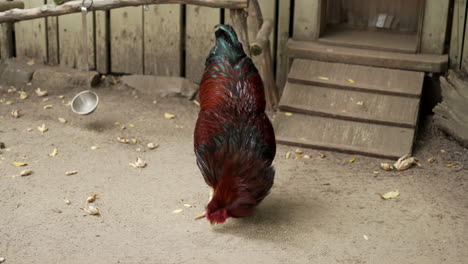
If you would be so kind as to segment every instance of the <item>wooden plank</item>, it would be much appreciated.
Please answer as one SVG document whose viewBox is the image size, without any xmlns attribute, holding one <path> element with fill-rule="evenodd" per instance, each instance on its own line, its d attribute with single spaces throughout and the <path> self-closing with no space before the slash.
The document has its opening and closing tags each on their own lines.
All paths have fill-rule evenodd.
<svg viewBox="0 0 468 264">
<path fill-rule="evenodd" d="M 346 47 L 333 47 L 313 42 L 293 40 L 289 39 L 287 45 L 288 56 L 292 58 L 298 58 L 311 59 L 323 61 L 336 62 L 352 64 L 372 66 L 399 69 L 428 72 L 442 72 L 446 71 L 448 63 L 448 55 L 416 54 L 408 54 L 392 52 L 370 50 L 358 49 Z"/>
<path fill-rule="evenodd" d="M 291 116 L 286 116 L 280 111 L 273 122 L 277 142 L 283 144 L 349 153 L 358 154 L 391 159 L 398 158 L 406 154 L 411 153 L 415 129 L 372 124 L 306 115 L 296 113 Z"/>
<path fill-rule="evenodd" d="M 445 43 L 448 17 L 449 9 L 449 0 L 426 0 L 423 26 L 421 44 L 421 52 L 431 54 L 444 54 L 445 50 L 444 51 Z"/>
<path fill-rule="evenodd" d="M 455 0 L 454 3 L 453 12 L 452 25 L 450 45 L 449 54 L 450 68 L 456 70 L 460 68 L 461 64 L 461 60 L 463 48 L 463 42 L 465 26 L 466 8 L 466 0 Z"/>
<path fill-rule="evenodd" d="M 288 78 L 289 82 L 306 84 L 352 90 L 370 92 L 380 94 L 397 95 L 409 97 L 420 97 L 421 95 L 424 76 L 424 72 L 416 72 L 356 65 L 299 59 L 295 59 L 292 65 Z"/>
<path fill-rule="evenodd" d="M 162 76 L 180 76 L 181 72 L 181 58 L 182 54 L 181 39 L 181 14 L 182 10 L 180 5 L 151 5 L 146 8 L 144 12 L 144 74 L 148 74 Z"/>
<path fill-rule="evenodd" d="M 319 38 L 319 42 L 325 44 L 342 46 L 358 48 L 380 50 L 407 53 L 416 53 L 417 45 L 417 35 L 413 34 L 385 31 L 373 31 L 362 29 L 357 29 L 347 28 L 340 26 L 328 26 L 326 32 Z"/>
<path fill-rule="evenodd" d="M 286 50 L 286 45 L 289 38 L 290 12 L 290 0 L 279 0 L 278 7 L 278 14 L 277 43 L 276 66 L 276 81 L 280 94 L 283 90 L 287 77 L 288 62 Z"/>
<path fill-rule="evenodd" d="M 323 0 L 296 0 L 294 10 L 294 22 L 293 35 L 294 39 L 301 40 L 317 40 L 319 36 L 320 31 L 320 27 L 319 23 L 320 19 L 321 1 Z"/>
<path fill-rule="evenodd" d="M 143 62 L 143 7 L 130 7 L 115 9 L 110 11 L 110 20 L 111 62 L 111 72 L 122 73 L 143 74 L 144 63 Z"/>
<path fill-rule="evenodd" d="M 96 57 L 95 55 L 96 63 L 96 71 L 102 74 L 108 74 L 110 65 L 109 64 L 109 34 L 110 36 L 109 27 L 109 11 L 95 11 L 95 30 L 96 42 L 95 49 Z"/>
<path fill-rule="evenodd" d="M 59 39 L 59 60 L 61 65 L 68 67 L 86 70 L 86 65 L 84 55 L 82 23 L 82 17 L 81 12 L 77 14 L 71 14 L 58 17 Z M 88 51 L 88 64 L 91 69 L 95 69 L 94 58 L 95 54 L 94 47 L 94 25 L 93 12 L 88 12 L 87 17 Z"/>
<path fill-rule="evenodd" d="M 419 98 L 410 98 L 398 96 L 376 94 L 349 90 L 345 90 L 299 84 L 289 83 L 286 86 L 278 108 L 283 111 L 296 112 L 301 113 L 329 117 L 346 120 L 358 121 L 368 123 L 380 124 L 412 128 L 416 127 L 419 109 Z"/>
<path fill-rule="evenodd" d="M 39 62 L 47 62 L 46 28 L 45 18 L 40 18 L 27 21 L 22 21 L 15 24 L 15 36 L 16 56 L 20 58 L 35 58 Z M 44 5 L 45 1 L 43 0 L 24 0 L 25 8 L 38 7 Z"/>
<path fill-rule="evenodd" d="M 258 0 L 262 13 L 263 18 L 264 20 L 269 19 L 271 19 L 273 23 L 273 28 L 272 32 L 269 37 L 272 54 L 272 58 L 274 62 L 275 59 L 274 55 L 275 57 L 276 43 L 276 29 L 275 31 L 276 25 L 276 17 L 275 12 L 277 7 L 276 5 L 276 1 L 266 0 Z M 254 40 L 255 38 L 256 37 L 250 38 L 250 35 L 249 38 L 250 40 Z"/>
<path fill-rule="evenodd" d="M 186 34 L 185 38 L 186 54 L 186 63 L 185 67 L 186 71 L 186 77 L 195 82 L 196 84 L 200 82 L 204 68 L 205 59 L 214 45 L 215 41 L 214 26 L 220 23 L 220 10 L 204 7 L 188 5 L 186 9 Z"/>
<path fill-rule="evenodd" d="M 49 64 L 55 65 L 59 64 L 59 43 L 58 32 L 59 34 L 58 25 L 58 17 L 48 17 L 46 18 L 47 22 L 47 59 Z M 47 0 L 47 4 L 54 4 L 54 0 Z"/>
<path fill-rule="evenodd" d="M 9 23 L 3 23 L 5 24 L 0 24 L 0 59 L 5 59 L 9 58 L 13 56 L 14 47 L 13 34 L 13 25 Z"/>
<path fill-rule="evenodd" d="M 461 59 L 461 70 L 465 72 L 466 73 L 468 73 L 468 20 L 466 20 L 464 38 L 464 43 Z"/>
</svg>

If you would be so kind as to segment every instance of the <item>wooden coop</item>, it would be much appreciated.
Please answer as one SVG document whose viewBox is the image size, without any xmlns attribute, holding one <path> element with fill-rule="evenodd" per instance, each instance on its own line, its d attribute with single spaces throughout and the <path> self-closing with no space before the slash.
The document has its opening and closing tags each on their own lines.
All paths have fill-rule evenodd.
<svg viewBox="0 0 468 264">
<path fill-rule="evenodd" d="M 446 31 L 449 11 L 449 0 L 312 0 L 295 2 L 295 18 L 293 36 L 288 40 L 286 53 L 291 61 L 287 77 L 283 80 L 286 84 L 279 105 L 280 112 L 275 122 L 278 141 L 287 144 L 388 158 L 397 158 L 411 152 L 416 131 L 421 97 L 425 72 L 437 73 L 446 71 L 448 66 L 448 56 L 445 52 Z"/>
</svg>

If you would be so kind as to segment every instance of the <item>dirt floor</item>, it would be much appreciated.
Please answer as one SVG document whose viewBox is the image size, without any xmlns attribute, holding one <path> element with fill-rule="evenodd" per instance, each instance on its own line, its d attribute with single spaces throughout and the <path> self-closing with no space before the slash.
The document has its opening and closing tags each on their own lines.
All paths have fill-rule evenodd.
<svg viewBox="0 0 468 264">
<path fill-rule="evenodd" d="M 199 106 L 186 99 L 173 97 L 162 99 L 134 90 L 108 85 L 96 89 L 101 101 L 96 112 L 88 116 L 77 116 L 65 105 L 81 88 L 48 90 L 47 102 L 34 94 L 35 85 L 17 86 L 18 90 L 23 89 L 30 95 L 24 100 L 18 99 L 18 93 L 8 93 L 9 85 L 3 85 L 0 91 L 0 142 L 4 142 L 6 149 L 0 150 L 0 255 L 7 263 L 289 263 L 467 263 L 468 255 L 468 151 L 432 128 L 428 119 L 420 130 L 414 155 L 421 161 L 422 167 L 413 167 L 403 172 L 385 172 L 378 165 L 385 160 L 305 149 L 312 159 L 285 159 L 285 153 L 296 148 L 280 146 L 275 160 L 276 180 L 271 193 L 259 207 L 255 215 L 244 219 L 231 219 L 222 225 L 211 226 L 206 220 L 193 221 L 203 210 L 208 198 L 208 190 L 195 163 L 192 135 Z M 80 207 L 86 206 L 86 199 L 92 192 L 101 195 L 94 204 L 101 211 L 101 216 L 87 215 Z M 400 198 L 384 201 L 377 195 L 397 189 L 401 192 Z M 138 156 L 148 163 L 146 168 L 136 169 L 129 166 Z M 137 139 L 138 143 L 123 144 L 116 140 L 120 136 Z M 11 177 L 29 168 L 35 172 L 27 177 Z M 150 151 L 145 145 L 149 142 L 160 144 L 159 148 Z M 21 116 L 15 120 L 9 113 L 19 108 Z M 25 168 L 10 165 L 14 161 L 29 163 Z M 177 115 L 174 120 L 164 119 L 165 112 Z M 44 123 L 49 130 L 42 133 L 36 128 Z M 76 175 L 66 176 L 64 172 L 78 170 Z M 55 147 L 58 151 L 58 156 L 49 156 Z M 59 122 L 58 117 L 66 118 L 66 123 Z M 434 164 L 426 161 L 431 157 L 435 158 Z M 319 153 L 325 154 L 326 158 L 318 158 Z M 184 209 L 179 213 L 172 213 L 177 209 Z M 53 105 L 48 109 L 42 109 L 46 105 Z M 68 206 L 63 198 L 72 202 Z M 126 126 L 114 125 L 117 121 Z M 184 204 L 194 205 L 188 209 Z"/>
</svg>

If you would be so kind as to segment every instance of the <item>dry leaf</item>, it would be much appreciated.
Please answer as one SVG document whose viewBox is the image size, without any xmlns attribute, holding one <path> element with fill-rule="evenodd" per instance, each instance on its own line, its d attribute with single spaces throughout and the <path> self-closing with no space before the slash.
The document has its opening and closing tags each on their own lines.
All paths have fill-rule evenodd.
<svg viewBox="0 0 468 264">
<path fill-rule="evenodd" d="M 348 82 L 353 84 L 356 82 L 352 79 L 347 79 Z"/>
<path fill-rule="evenodd" d="M 27 93 L 23 91 L 20 91 L 18 92 L 20 96 L 18 97 L 22 100 L 23 100 L 27 98 L 28 96 L 28 94 Z"/>
<path fill-rule="evenodd" d="M 147 147 L 152 150 L 153 149 L 155 149 L 159 147 L 159 144 L 155 144 L 151 142 L 147 144 Z"/>
<path fill-rule="evenodd" d="M 59 122 L 64 123 L 68 122 L 67 121 L 66 119 L 60 117 L 58 118 Z"/>
<path fill-rule="evenodd" d="M 26 170 L 21 171 L 20 176 L 28 176 L 32 174 L 34 172 L 32 170 L 28 169 Z"/>
<path fill-rule="evenodd" d="M 93 203 L 98 197 L 99 199 L 99 195 L 94 193 L 95 194 L 92 194 L 88 197 L 86 201 L 88 202 L 86 203 Z"/>
<path fill-rule="evenodd" d="M 19 110 L 13 110 L 11 113 L 12 117 L 17 118 L 19 118 L 20 117 Z"/>
<path fill-rule="evenodd" d="M 72 204 L 71 203 L 68 199 L 63 199 L 64 202 L 68 205 Z"/>
<path fill-rule="evenodd" d="M 184 207 L 190 208 L 193 207 L 191 204 L 184 204 Z"/>
<path fill-rule="evenodd" d="M 379 194 L 382 199 L 386 200 L 395 198 L 399 196 L 400 194 L 398 190 L 396 190 L 394 191 L 388 192 L 382 195 L 383 194 Z"/>
<path fill-rule="evenodd" d="M 135 149 L 137 152 L 141 152 L 141 148 L 137 148 Z"/>
<path fill-rule="evenodd" d="M 451 168 L 453 167 L 456 167 L 456 165 L 450 163 L 445 166 Z"/>
<path fill-rule="evenodd" d="M 30 66 L 34 65 L 35 63 L 34 59 L 30 59 L 32 60 L 29 60 L 26 64 Z"/>
<path fill-rule="evenodd" d="M 192 100 L 192 102 L 198 106 L 200 106 L 200 103 L 196 100 Z"/>
<path fill-rule="evenodd" d="M 177 209 L 173 211 L 172 212 L 172 213 L 177 214 L 182 212 L 184 210 L 182 209 Z"/>
<path fill-rule="evenodd" d="M 283 114 L 286 116 L 292 116 L 293 114 L 294 113 L 286 112 Z"/>
<path fill-rule="evenodd" d="M 95 150 L 99 149 L 99 146 L 91 146 L 91 150 Z"/>
<path fill-rule="evenodd" d="M 327 156 L 324 154 L 319 154 L 319 156 L 318 154 L 319 158 L 325 158 Z"/>
<path fill-rule="evenodd" d="M 356 158 L 354 157 L 353 157 L 347 161 L 349 161 L 349 163 L 351 163 L 355 162 Z"/>
<path fill-rule="evenodd" d="M 306 155 L 303 156 L 304 159 L 310 159 L 311 157 L 311 156 L 306 154 Z"/>
<path fill-rule="evenodd" d="M 130 127 L 133 128 L 136 126 L 133 124 L 129 124 Z"/>
<path fill-rule="evenodd" d="M 330 78 L 326 77 L 319 76 L 318 78 L 321 80 L 330 80 L 328 79 Z"/>
<path fill-rule="evenodd" d="M 297 159 L 301 159 L 303 157 L 301 155 L 297 155 L 295 158 L 297 161 Z"/>
<path fill-rule="evenodd" d="M 57 148 L 54 148 L 52 152 L 49 154 L 47 154 L 51 157 L 54 157 L 58 155 L 58 151 Z"/>
<path fill-rule="evenodd" d="M 433 163 L 436 159 L 434 157 L 430 157 L 427 161 L 429 163 Z"/>
<path fill-rule="evenodd" d="M 366 240 L 369 240 L 368 236 L 364 235 L 363 234 L 363 238 Z"/>
<path fill-rule="evenodd" d="M 122 143 L 129 143 L 129 139 L 125 137 L 118 137 L 117 140 Z"/>
<path fill-rule="evenodd" d="M 45 102 L 49 100 L 49 98 L 43 98 L 43 100 L 41 101 Z"/>
<path fill-rule="evenodd" d="M 17 167 L 27 166 L 28 164 L 27 163 L 19 162 L 14 162 L 10 164 Z"/>
<path fill-rule="evenodd" d="M 133 163 L 129 163 L 130 166 L 134 168 L 145 168 L 147 164 L 147 163 L 140 158 L 138 157 L 136 161 Z"/>
<path fill-rule="evenodd" d="M 78 173 L 78 171 L 68 171 L 64 173 L 66 174 L 64 175 L 69 176 L 74 175 Z"/>
<path fill-rule="evenodd" d="M 16 87 L 12 86 L 10 86 L 12 87 L 8 89 L 7 92 L 8 93 L 13 93 L 17 91 Z"/>
<path fill-rule="evenodd" d="M 53 107 L 52 105 L 46 105 L 42 107 L 44 108 L 42 109 L 49 109 Z"/>
<path fill-rule="evenodd" d="M 7 101 L 6 104 L 8 105 L 12 105 L 13 103 L 13 101 Z"/>
<path fill-rule="evenodd" d="M 117 121 L 113 124 L 120 126 L 122 124 L 118 121 Z"/>
<path fill-rule="evenodd" d="M 167 119 L 174 119 L 176 116 L 172 114 L 168 113 L 164 113 L 164 117 Z"/>
<path fill-rule="evenodd" d="M 90 215 L 100 215 L 100 213 L 99 209 L 91 205 L 88 205 L 88 208 L 79 208 L 81 209 Z"/>
<path fill-rule="evenodd" d="M 4 261 L 7 260 L 3 257 L 0 257 L 0 263 L 6 262 Z"/>
<path fill-rule="evenodd" d="M 394 168 L 391 164 L 387 163 L 381 163 L 380 166 L 383 170 L 388 171 L 390 171 L 394 169 Z"/>
<path fill-rule="evenodd" d="M 364 102 L 363 101 L 359 101 L 355 104 L 362 106 L 364 105 Z"/>
<path fill-rule="evenodd" d="M 414 164 L 421 166 L 418 162 L 416 158 L 413 157 L 409 157 L 409 154 L 408 154 L 406 155 L 405 155 L 399 159 L 393 165 L 394 168 L 399 171 L 405 170 L 412 166 Z"/>
<path fill-rule="evenodd" d="M 301 149 L 297 148 L 295 151 L 295 153 L 300 154 L 304 153 L 303 152 Z"/>
<path fill-rule="evenodd" d="M 64 95 L 61 95 L 57 96 L 57 98 L 62 99 L 64 98 Z"/>
<path fill-rule="evenodd" d="M 377 171 L 373 171 L 374 174 L 379 174 L 381 172 Z"/>
<path fill-rule="evenodd" d="M 289 159 L 291 157 L 292 153 L 293 152 L 289 151 L 287 152 L 285 157 L 287 158 L 285 159 Z"/>
<path fill-rule="evenodd" d="M 42 97 L 47 95 L 48 93 L 48 92 L 44 90 L 43 92 L 40 88 L 37 88 L 35 91 L 35 94 L 36 92 L 37 96 Z M 62 97 L 63 99 L 63 96 Z"/>
<path fill-rule="evenodd" d="M 138 142 L 138 140 L 134 138 L 131 139 L 131 140 L 133 144 L 139 143 Z"/>
<path fill-rule="evenodd" d="M 25 129 L 29 132 L 34 131 L 32 130 L 34 129 L 30 128 Z"/>
<path fill-rule="evenodd" d="M 39 131 L 43 133 L 49 130 L 48 129 L 47 127 L 46 129 L 44 122 L 41 127 L 40 125 L 38 128 Z"/>
</svg>

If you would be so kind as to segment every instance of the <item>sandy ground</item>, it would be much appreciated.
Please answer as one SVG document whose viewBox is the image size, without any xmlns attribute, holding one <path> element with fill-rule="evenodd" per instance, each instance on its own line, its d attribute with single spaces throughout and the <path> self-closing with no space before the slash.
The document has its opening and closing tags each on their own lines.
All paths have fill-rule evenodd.
<svg viewBox="0 0 468 264">
<path fill-rule="evenodd" d="M 0 139 L 7 147 L 0 156 L 0 254 L 6 263 L 285 263 L 467 263 L 468 255 L 468 177 L 467 150 L 427 127 L 421 129 L 415 154 L 423 165 L 401 172 L 386 172 L 378 169 L 382 160 L 358 156 L 353 164 L 349 162 L 351 155 L 305 150 L 313 159 L 285 159 L 285 152 L 295 149 L 280 145 L 275 162 L 276 180 L 271 193 L 259 207 L 255 215 L 244 219 L 231 219 L 223 225 L 211 226 L 206 220 L 194 221 L 194 217 L 202 212 L 208 198 L 208 190 L 196 166 L 192 146 L 192 135 L 198 109 L 196 105 L 183 98 L 160 99 L 154 104 L 154 96 L 142 96 L 139 92 L 106 87 L 97 89 L 101 102 L 96 112 L 88 116 L 76 116 L 57 96 L 63 94 L 67 103 L 79 89 L 49 90 L 48 102 L 44 102 L 33 93 L 34 86 L 23 87 L 30 95 L 26 100 L 18 100 L 18 94 L 6 93 L 7 85 L 0 92 Z M 91 192 L 101 195 L 94 205 L 100 209 L 102 216 L 91 216 L 80 210 Z M 400 198 L 383 201 L 377 194 L 395 190 L 400 190 Z M 129 166 L 139 156 L 149 164 L 145 169 L 136 169 Z M 137 138 L 138 144 L 122 144 L 115 139 L 119 136 Z M 35 173 L 26 177 L 3 177 L 17 174 L 26 167 Z M 12 109 L 20 109 L 21 117 L 16 120 L 9 115 Z M 161 144 L 157 150 L 149 150 L 144 146 L 149 142 Z M 29 166 L 20 168 L 9 165 L 15 161 L 27 162 Z M 43 134 L 36 129 L 43 122 L 49 130 Z M 172 121 L 164 118 L 165 111 L 177 115 Z M 78 175 L 64 176 L 65 171 L 78 170 Z M 55 148 L 59 149 L 56 157 L 47 156 Z M 116 120 L 127 126 L 124 130 L 115 125 Z M 437 160 L 430 165 L 426 160 L 434 156 Z M 57 117 L 68 119 L 66 124 L 58 122 Z M 318 153 L 326 153 L 326 158 L 318 159 Z M 179 215 L 172 212 L 177 209 L 184 209 Z M 64 203 L 63 198 L 71 200 L 70 206 Z M 53 105 L 52 109 L 42 109 L 47 104 Z M 452 168 L 446 167 L 449 162 L 458 166 Z M 15 101 L 11 106 L 4 103 L 9 100 Z M 188 202 L 193 208 L 183 207 Z M 96 151 L 91 146 L 100 146 Z"/>
</svg>

